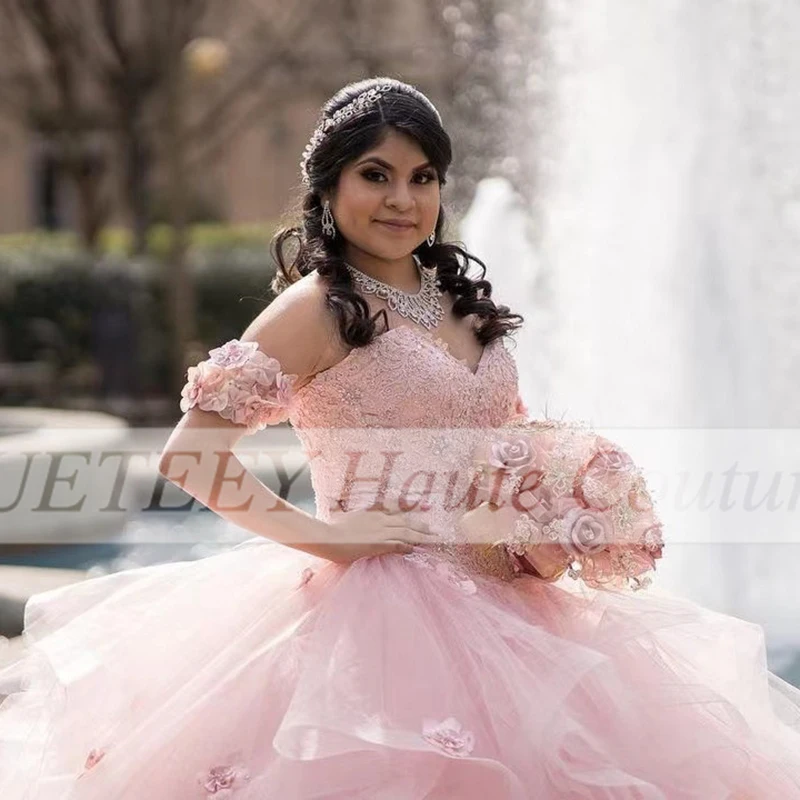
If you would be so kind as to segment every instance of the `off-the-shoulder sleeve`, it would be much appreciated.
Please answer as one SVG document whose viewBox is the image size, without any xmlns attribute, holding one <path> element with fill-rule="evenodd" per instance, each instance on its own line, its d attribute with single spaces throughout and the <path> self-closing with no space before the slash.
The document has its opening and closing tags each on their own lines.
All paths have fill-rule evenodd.
<svg viewBox="0 0 800 800">
<path fill-rule="evenodd" d="M 289 416 L 295 381 L 298 376 L 284 373 L 278 360 L 261 351 L 256 342 L 243 342 L 233 338 L 221 346 L 211 350 L 207 359 L 188 369 L 187 381 L 181 392 L 180 409 L 185 412 L 194 407 L 218 413 L 222 417 L 247 427 L 250 434 L 271 425 L 286 421 Z"/>
</svg>

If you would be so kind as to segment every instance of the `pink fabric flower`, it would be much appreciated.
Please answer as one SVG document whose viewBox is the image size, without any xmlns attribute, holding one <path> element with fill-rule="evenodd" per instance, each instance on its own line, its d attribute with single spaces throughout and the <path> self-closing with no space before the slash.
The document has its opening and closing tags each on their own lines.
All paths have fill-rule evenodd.
<svg viewBox="0 0 800 800">
<path fill-rule="evenodd" d="M 477 591 L 477 585 L 469 578 L 467 574 L 455 569 L 454 566 L 447 561 L 443 559 L 436 564 L 435 571 L 442 576 L 459 589 L 466 594 L 475 594 Z"/>
<path fill-rule="evenodd" d="M 310 566 L 303 569 L 301 576 L 301 580 L 298 588 L 302 588 L 304 586 L 308 584 L 315 574 L 314 570 Z"/>
<path fill-rule="evenodd" d="M 181 410 L 185 412 L 195 405 L 200 406 L 203 410 L 218 411 L 224 408 L 227 402 L 227 392 L 229 384 L 229 375 L 224 369 L 208 361 L 204 361 L 188 369 L 187 382 L 182 391 Z"/>
<path fill-rule="evenodd" d="M 101 761 L 105 754 L 105 750 L 99 749 L 92 749 L 87 756 L 84 766 L 84 770 L 89 770 L 96 766 Z"/>
<path fill-rule="evenodd" d="M 244 342 L 234 339 L 209 352 L 209 358 L 188 370 L 186 383 L 182 390 L 181 409 L 184 413 L 194 407 L 217 413 L 223 418 L 248 427 L 250 433 L 269 425 L 284 421 L 289 418 L 289 408 L 293 395 L 294 380 L 299 376 L 284 374 L 278 360 L 263 353 L 255 342 Z"/>
<path fill-rule="evenodd" d="M 492 444 L 489 460 L 489 465 L 497 468 L 516 472 L 521 471 L 530 466 L 534 459 L 534 451 L 530 441 L 527 437 L 502 438 Z"/>
<path fill-rule="evenodd" d="M 237 407 L 237 411 L 241 416 L 241 421 L 246 424 L 248 420 L 258 419 L 265 413 L 269 412 L 274 405 L 257 394 L 251 394 L 245 398 Z"/>
<path fill-rule="evenodd" d="M 526 573 L 528 566 L 541 575 L 540 564 L 565 567 L 569 576 L 595 588 L 610 587 L 645 588 L 649 583 L 642 574 L 654 568 L 664 546 L 661 529 L 645 479 L 627 452 L 610 440 L 596 434 L 587 425 L 547 419 L 542 421 L 529 420 L 510 425 L 499 442 L 491 437 L 476 448 L 473 467 L 483 489 L 486 473 L 499 468 L 506 473 L 498 489 L 502 496 L 506 478 L 516 477 L 513 467 L 527 468 L 527 474 L 519 485 L 510 482 L 505 491 L 533 533 L 528 544 L 527 532 L 507 525 L 498 538 Z M 497 479 L 494 475 L 491 488 L 494 492 Z M 514 446 L 513 442 L 525 442 L 526 446 Z"/>
<path fill-rule="evenodd" d="M 630 456 L 607 440 L 600 438 L 601 447 L 577 474 L 575 482 L 575 496 L 585 505 L 604 510 L 618 502 L 629 492 L 634 466 Z"/>
<path fill-rule="evenodd" d="M 642 544 L 647 551 L 655 558 L 661 558 L 664 542 L 662 532 L 662 528 L 659 523 L 648 528 L 642 536 Z"/>
<path fill-rule="evenodd" d="M 224 368 L 237 367 L 241 366 L 251 359 L 252 355 L 257 352 L 258 346 L 257 342 L 242 342 L 237 339 L 232 339 L 221 346 L 210 350 L 209 357 L 212 363 Z"/>
<path fill-rule="evenodd" d="M 410 562 L 415 563 L 424 568 L 433 570 L 435 567 L 433 560 L 429 554 L 420 549 L 416 549 L 409 553 L 404 555 L 403 558 Z"/>
<path fill-rule="evenodd" d="M 250 383 L 264 387 L 269 387 L 275 382 L 276 378 L 281 372 L 280 364 L 277 359 L 269 356 L 260 351 L 256 351 L 250 357 L 248 361 L 241 366 L 243 374 Z"/>
<path fill-rule="evenodd" d="M 456 567 L 446 559 L 433 556 L 421 549 L 417 549 L 403 556 L 405 560 L 415 563 L 424 568 L 433 571 L 450 582 L 465 594 L 476 594 L 477 586 L 466 573 Z"/>
<path fill-rule="evenodd" d="M 220 800 L 231 797 L 238 788 L 251 779 L 247 770 L 239 764 L 221 765 L 213 767 L 207 772 L 198 776 L 197 781 L 207 793 L 208 800 Z"/>
<path fill-rule="evenodd" d="M 563 520 L 565 537 L 562 543 L 567 551 L 578 556 L 585 555 L 604 548 L 612 542 L 613 532 L 606 516 L 600 513 L 596 513 L 589 509 L 576 508 L 568 511 Z"/>
<path fill-rule="evenodd" d="M 432 720 L 426 720 L 423 729 L 423 738 L 449 755 L 459 757 L 466 757 L 472 753 L 474 746 L 474 734 L 470 731 L 463 729 L 461 723 L 452 716 L 440 722 Z"/>
<path fill-rule="evenodd" d="M 281 372 L 276 378 L 276 382 L 277 390 L 275 398 L 278 405 L 287 406 L 293 395 L 293 379 L 298 376 L 290 376 Z"/>
</svg>

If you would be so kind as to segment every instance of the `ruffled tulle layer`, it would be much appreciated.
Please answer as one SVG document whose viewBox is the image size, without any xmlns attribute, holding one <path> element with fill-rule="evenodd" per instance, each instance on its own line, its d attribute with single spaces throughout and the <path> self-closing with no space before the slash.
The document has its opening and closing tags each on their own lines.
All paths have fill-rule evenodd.
<svg viewBox="0 0 800 800">
<path fill-rule="evenodd" d="M 384 556 L 341 566 L 259 539 L 205 560 L 134 569 L 34 596 L 26 608 L 27 658 L 0 674 L 0 694 L 11 693 L 0 707 L 0 796 L 5 800 L 149 800 L 309 798 L 392 800 L 496 798 L 606 798 L 617 800 L 675 800 L 679 798 L 800 798 L 800 692 L 767 671 L 761 628 L 654 590 L 632 594 L 573 590 L 524 577 L 511 583 L 463 574 L 426 557 Z"/>
</svg>

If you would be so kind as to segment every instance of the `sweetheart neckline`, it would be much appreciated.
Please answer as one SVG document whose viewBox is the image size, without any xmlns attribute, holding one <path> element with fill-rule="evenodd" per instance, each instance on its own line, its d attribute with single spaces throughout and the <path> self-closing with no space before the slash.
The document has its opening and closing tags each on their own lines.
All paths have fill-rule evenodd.
<svg viewBox="0 0 800 800">
<path fill-rule="evenodd" d="M 408 325 L 399 325 L 379 335 L 369 344 L 363 347 L 352 348 L 340 361 L 330 367 L 315 374 L 309 382 L 294 391 L 296 397 L 345 364 L 359 353 L 367 350 L 382 339 L 397 331 L 407 331 L 420 340 L 426 342 L 435 348 L 452 362 L 459 366 L 463 371 L 473 379 L 479 378 L 490 349 L 496 342 L 500 341 L 499 337 L 491 341 L 483 347 L 479 360 L 474 372 L 463 362 L 455 357 L 446 349 L 438 344 L 436 339 L 431 335 L 418 330 Z"/>
</svg>

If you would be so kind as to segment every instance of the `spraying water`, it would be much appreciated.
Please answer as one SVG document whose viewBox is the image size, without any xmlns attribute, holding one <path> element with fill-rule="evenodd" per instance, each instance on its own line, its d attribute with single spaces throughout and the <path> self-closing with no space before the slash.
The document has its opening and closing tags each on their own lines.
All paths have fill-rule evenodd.
<svg viewBox="0 0 800 800">
<path fill-rule="evenodd" d="M 495 297 L 526 316 L 526 328 L 517 341 L 521 389 L 532 413 L 588 420 L 597 428 L 695 433 L 662 437 L 646 460 L 665 465 L 686 460 L 689 440 L 694 463 L 718 463 L 727 445 L 711 434 L 716 429 L 762 429 L 763 436 L 740 436 L 733 451 L 743 468 L 751 457 L 759 464 L 762 492 L 769 465 L 787 464 L 784 479 L 792 472 L 786 444 L 800 427 L 800 46 L 800 3 L 717 0 L 629 0 L 580 4 L 547 0 L 537 31 L 539 58 L 528 78 L 546 86 L 546 108 L 533 103 L 519 113 L 518 148 L 534 148 L 540 179 L 533 201 L 524 206 L 509 184 L 498 177 L 483 182 L 462 228 L 464 240 L 490 265 Z M 677 547 L 665 562 L 664 580 L 706 604 L 762 622 L 775 643 L 800 646 L 793 579 L 800 567 L 800 510 L 784 505 L 782 515 L 755 526 L 752 514 L 732 522 L 719 512 L 698 516 L 693 529 L 678 528 L 687 538 L 718 544 Z M 519 219 L 525 212 L 537 223 L 526 227 Z M 666 520 L 672 531 L 681 521 Z"/>
</svg>

